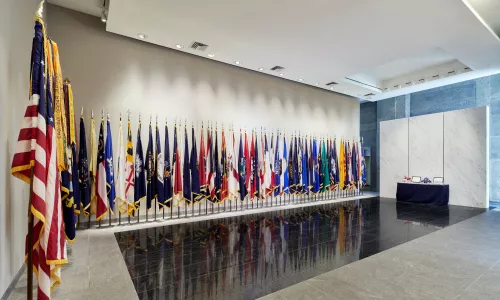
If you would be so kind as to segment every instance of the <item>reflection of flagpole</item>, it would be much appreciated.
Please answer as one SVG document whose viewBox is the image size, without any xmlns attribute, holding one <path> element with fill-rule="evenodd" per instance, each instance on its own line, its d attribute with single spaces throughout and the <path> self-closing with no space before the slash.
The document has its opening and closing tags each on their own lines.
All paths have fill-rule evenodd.
<svg viewBox="0 0 500 300">
<path fill-rule="evenodd" d="M 108 222 L 109 220 L 109 224 L 110 228 L 112 226 L 111 224 L 112 220 L 111 219 L 113 211 L 111 208 L 111 200 L 108 196 L 108 204 L 109 210 L 110 212 Z M 107 116 L 107 122 L 111 121 L 110 120 L 110 115 L 108 111 Z M 107 135 L 106 138 L 109 136 L 109 132 L 106 132 Z M 114 166 L 111 166 L 111 173 L 112 171 L 112 167 Z M 106 127 L 107 129 L 107 126 Z M 105 156 L 106 158 L 106 155 Z"/>
</svg>

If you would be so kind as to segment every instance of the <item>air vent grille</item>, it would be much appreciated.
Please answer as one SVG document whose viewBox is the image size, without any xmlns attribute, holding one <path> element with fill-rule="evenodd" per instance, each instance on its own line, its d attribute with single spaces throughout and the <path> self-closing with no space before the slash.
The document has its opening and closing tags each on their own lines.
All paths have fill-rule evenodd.
<svg viewBox="0 0 500 300">
<path fill-rule="evenodd" d="M 272 71 L 280 71 L 285 69 L 284 67 L 277 65 L 269 69 Z"/>
<path fill-rule="evenodd" d="M 369 94 L 365 94 L 364 97 L 368 97 L 375 96 L 375 94 L 373 93 L 367 93 Z"/>
<path fill-rule="evenodd" d="M 205 51 L 208 47 L 208 45 L 200 42 L 195 41 L 191 44 L 190 48 L 200 51 Z"/>
<path fill-rule="evenodd" d="M 339 84 L 338 83 L 333 81 L 328 83 L 327 82 L 326 86 L 331 86 Z"/>
</svg>

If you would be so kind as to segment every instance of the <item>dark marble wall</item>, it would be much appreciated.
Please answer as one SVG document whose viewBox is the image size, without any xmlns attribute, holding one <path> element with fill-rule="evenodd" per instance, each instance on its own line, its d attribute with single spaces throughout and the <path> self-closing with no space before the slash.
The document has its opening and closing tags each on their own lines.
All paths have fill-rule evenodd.
<svg viewBox="0 0 500 300">
<path fill-rule="evenodd" d="M 482 106 L 490 106 L 490 127 L 489 131 L 490 149 L 490 201 L 500 201 L 500 74 L 491 76 L 463 82 L 428 90 L 391 98 L 376 102 L 369 102 L 361 104 L 360 113 L 360 135 L 364 138 L 365 146 L 370 146 L 372 153 L 372 190 L 379 191 L 379 125 L 381 121 L 429 114 Z"/>
</svg>

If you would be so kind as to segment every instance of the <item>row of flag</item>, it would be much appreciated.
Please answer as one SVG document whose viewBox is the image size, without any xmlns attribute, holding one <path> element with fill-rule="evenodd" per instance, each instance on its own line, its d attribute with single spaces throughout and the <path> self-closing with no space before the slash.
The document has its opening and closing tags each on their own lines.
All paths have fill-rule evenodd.
<svg viewBox="0 0 500 300">
<path fill-rule="evenodd" d="M 150 122 L 146 152 L 143 151 L 140 121 L 134 148 L 130 120 L 128 121 L 126 142 L 124 138 L 121 118 L 116 151 L 114 156 L 110 119 L 101 119 L 97 145 L 95 141 L 95 119 L 91 119 L 89 149 L 87 145 L 84 118 L 80 118 L 80 129 L 77 135 L 72 89 L 69 80 L 63 80 L 57 44 L 48 38 L 43 20 L 36 16 L 30 70 L 30 101 L 25 113 L 12 163 L 11 173 L 32 186 L 30 194 L 33 223 L 32 249 L 27 246 L 26 251 L 32 253 L 34 270 L 38 278 L 38 299 L 50 299 L 51 291 L 61 280 L 60 267 L 67 262 L 66 241 L 75 241 L 77 216 L 94 214 L 99 221 L 109 212 L 113 213 L 117 201 L 120 213 L 133 215 L 144 199 L 148 210 L 154 204 L 162 207 L 179 207 L 204 200 L 219 204 L 228 201 L 257 201 L 284 195 L 312 195 L 329 191 L 360 188 L 365 181 L 365 169 L 361 143 L 327 138 L 302 137 L 297 135 L 287 137 L 279 132 L 270 135 L 255 130 L 236 133 L 231 127 L 228 132 L 215 130 L 211 126 L 201 129 L 198 146 L 194 126 L 189 141 L 187 126 L 173 126 L 173 148 L 170 147 L 169 128 L 165 123 L 163 145 L 158 124 L 154 133 Z"/>
<path fill-rule="evenodd" d="M 361 142 L 294 135 L 288 137 L 278 131 L 270 135 L 266 132 L 237 132 L 231 127 L 228 131 L 202 127 L 197 136 L 193 125 L 189 141 L 187 126 L 175 124 L 173 128 L 173 148 L 170 147 L 170 130 L 167 123 L 164 127 L 164 143 L 161 142 L 161 131 L 157 121 L 154 130 L 150 121 L 146 147 L 143 151 L 140 121 L 134 149 L 131 125 L 128 119 L 126 141 L 124 141 L 122 120 L 120 119 L 117 152 L 113 155 L 113 142 L 109 117 L 105 121 L 103 116 L 101 120 L 97 150 L 93 145 L 95 130 L 94 117 L 91 121 L 90 159 L 88 163 L 85 126 L 83 115 L 80 120 L 79 170 L 81 201 L 76 207 L 82 207 L 85 215 L 95 213 L 98 221 L 109 212 L 113 213 L 116 203 L 121 214 L 134 215 L 144 199 L 148 210 L 156 203 L 160 208 L 184 206 L 204 200 L 222 204 L 225 200 L 255 201 L 285 195 L 313 195 L 330 191 L 360 189 L 366 181 L 365 164 Z M 97 152 L 97 160 L 92 158 Z"/>
</svg>

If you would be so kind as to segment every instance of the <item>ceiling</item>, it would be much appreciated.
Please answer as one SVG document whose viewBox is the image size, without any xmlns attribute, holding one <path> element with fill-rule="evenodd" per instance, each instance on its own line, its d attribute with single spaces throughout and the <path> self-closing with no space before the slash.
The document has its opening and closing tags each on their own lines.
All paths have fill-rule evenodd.
<svg viewBox="0 0 500 300">
<path fill-rule="evenodd" d="M 500 0 L 468 0 L 464 2 L 456 0 L 424 0 L 412 1 L 390 0 L 367 1 L 315 0 L 236 1 L 232 0 L 199 1 L 150 0 L 146 1 L 128 0 L 111 0 L 107 6 L 108 14 L 107 31 L 240 67 L 352 96 L 363 100 L 374 101 L 493 74 L 500 73 L 500 39 L 495 32 L 500 33 L 500 20 L 497 13 L 500 9 Z M 103 0 L 49 0 L 49 2 L 96 16 L 101 16 Z M 204 51 L 189 48 L 194 41 L 209 45 Z M 275 66 L 283 66 L 284 70 L 276 71 L 269 70 Z M 183 45 L 179 50 L 175 45 Z"/>
</svg>

